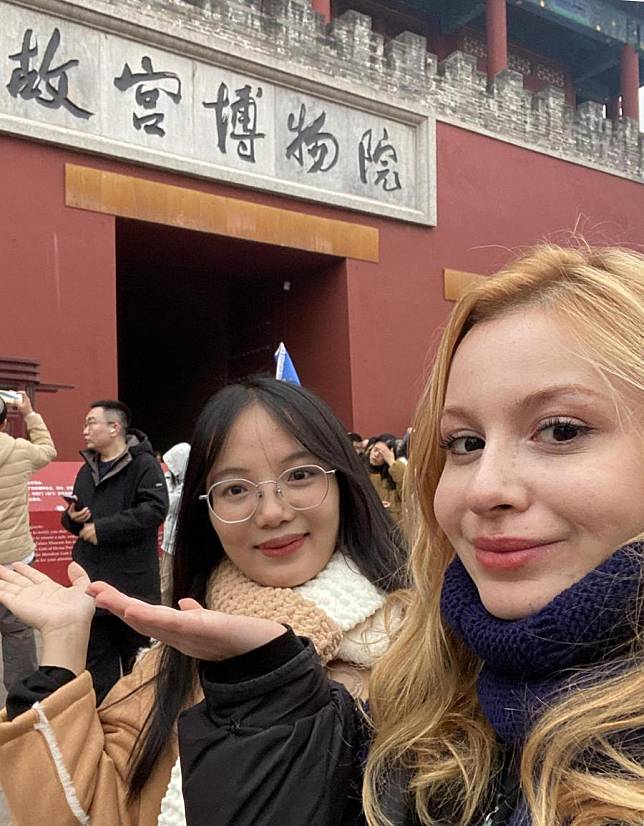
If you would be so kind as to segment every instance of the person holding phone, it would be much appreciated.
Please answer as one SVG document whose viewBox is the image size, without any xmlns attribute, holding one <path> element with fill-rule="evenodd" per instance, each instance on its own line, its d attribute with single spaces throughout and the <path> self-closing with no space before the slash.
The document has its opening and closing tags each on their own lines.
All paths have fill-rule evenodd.
<svg viewBox="0 0 644 826">
<path fill-rule="evenodd" d="M 155 458 L 149 440 L 141 431 L 129 427 L 130 411 L 118 400 L 100 400 L 92 403 L 86 416 L 83 432 L 87 448 L 81 452 L 84 462 L 75 480 L 72 502 L 62 516 L 62 525 L 77 537 L 72 553 L 73 559 L 81 564 L 92 578 L 103 578 L 133 596 L 155 603 L 160 601 L 158 558 L 157 554 L 158 532 L 168 509 L 168 496 L 162 470 Z M 93 619 L 87 655 L 87 666 L 93 677 L 99 703 L 121 676 L 131 671 L 137 651 L 149 644 L 149 638 L 136 632 L 107 612 L 99 611 Z"/>
<path fill-rule="evenodd" d="M 14 438 L 6 432 L 7 419 L 10 403 L 0 398 L 0 565 L 11 566 L 17 562 L 31 563 L 35 555 L 35 544 L 29 529 L 28 494 L 28 482 L 33 472 L 45 466 L 56 457 L 56 450 L 51 436 L 41 416 L 34 411 L 28 395 L 22 392 L 12 406 L 23 416 L 29 439 Z M 32 673 L 37 663 L 35 638 L 32 628 L 20 620 L 4 606 L 0 606 L 0 633 L 2 637 L 3 681 L 7 691 L 16 682 Z"/>
</svg>

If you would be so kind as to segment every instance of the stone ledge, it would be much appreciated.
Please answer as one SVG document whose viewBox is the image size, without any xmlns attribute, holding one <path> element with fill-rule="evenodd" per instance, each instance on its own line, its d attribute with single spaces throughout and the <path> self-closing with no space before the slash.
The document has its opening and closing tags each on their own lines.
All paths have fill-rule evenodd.
<svg viewBox="0 0 644 826">
<path fill-rule="evenodd" d="M 587 166 L 644 182 L 644 147 L 637 123 L 629 120 L 613 121 L 605 118 L 602 105 L 588 102 L 574 108 L 566 104 L 562 90 L 549 86 L 536 93 L 523 88 L 523 76 L 515 70 L 504 70 L 489 84 L 486 75 L 478 70 L 476 57 L 455 51 L 439 64 L 435 56 L 427 52 L 425 38 L 406 32 L 387 42 L 373 30 L 370 16 L 349 10 L 328 25 L 312 8 L 310 0 L 146 0 L 103 0 L 113 7 L 128 8 L 155 20 L 155 25 L 169 31 L 180 31 L 183 38 L 189 39 L 191 31 L 221 42 L 231 41 L 231 52 L 260 56 L 264 62 L 288 62 L 290 69 L 311 79 L 319 76 L 327 83 L 341 77 L 375 99 L 385 96 L 400 101 L 401 105 L 420 102 L 434 110 L 438 119 L 461 123 L 464 127 L 487 134 Z"/>
</svg>

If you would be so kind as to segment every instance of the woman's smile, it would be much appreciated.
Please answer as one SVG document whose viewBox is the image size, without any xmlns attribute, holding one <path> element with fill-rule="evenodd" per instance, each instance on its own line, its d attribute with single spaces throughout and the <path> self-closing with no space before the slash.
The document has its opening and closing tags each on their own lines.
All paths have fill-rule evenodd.
<svg viewBox="0 0 644 826">
<path fill-rule="evenodd" d="M 308 534 L 304 533 L 298 534 L 289 534 L 262 542 L 257 546 L 264 555 L 270 558 L 277 558 L 290 556 L 300 550 L 304 544 Z"/>
<path fill-rule="evenodd" d="M 557 551 L 560 547 L 560 541 L 555 541 L 506 537 L 498 537 L 492 538 L 480 537 L 474 541 L 476 559 L 480 565 L 492 571 L 505 571 L 512 572 L 530 564 L 546 558 Z"/>
<path fill-rule="evenodd" d="M 600 370 L 575 352 L 575 341 L 551 311 L 531 306 L 478 324 L 463 338 L 452 361 L 441 422 L 441 444 L 445 451 L 445 464 L 434 498 L 436 518 L 476 585 L 487 610 L 508 620 L 536 612 L 640 533 L 644 526 L 644 465 L 641 460 L 641 411 L 617 406 L 614 393 Z"/>
<path fill-rule="evenodd" d="M 252 517 L 236 524 L 227 524 L 210 515 L 211 522 L 229 559 L 247 576 L 259 584 L 275 587 L 295 587 L 315 577 L 327 564 L 336 548 L 340 522 L 339 489 L 334 474 L 326 476 L 328 491 L 319 505 L 305 509 L 294 509 L 273 484 L 265 485 Z M 209 483 L 233 477 L 249 480 L 255 484 L 263 480 L 276 480 L 286 471 L 297 466 L 321 465 L 319 458 L 311 454 L 260 405 L 252 405 L 241 412 L 230 429 L 225 443 L 211 472 Z"/>
</svg>

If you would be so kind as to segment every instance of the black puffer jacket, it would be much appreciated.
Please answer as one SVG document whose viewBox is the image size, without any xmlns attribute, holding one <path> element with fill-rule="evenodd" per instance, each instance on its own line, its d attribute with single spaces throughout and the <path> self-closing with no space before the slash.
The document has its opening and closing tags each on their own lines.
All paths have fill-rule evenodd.
<svg viewBox="0 0 644 826">
<path fill-rule="evenodd" d="M 179 716 L 179 735 L 187 826 L 322 826 L 367 826 L 361 804 L 362 771 L 367 752 L 369 736 L 363 715 L 343 685 L 328 681 L 312 644 L 290 632 L 245 655 L 227 661 L 201 663 L 200 672 L 205 701 Z M 397 826 L 412 826 L 415 822 L 405 797 L 406 779 L 394 777 L 383 797 L 383 808 Z"/>
<path fill-rule="evenodd" d="M 361 803 L 363 772 L 370 743 L 370 733 L 363 714 L 344 687 L 328 680 L 312 644 L 289 629 L 286 634 L 244 655 L 219 662 L 200 662 L 199 671 L 205 700 L 179 715 L 179 741 L 187 826 L 329 826 L 367 826 Z M 470 823 L 474 826 L 529 826 L 529 820 L 520 801 L 513 751 L 508 749 L 488 799 Z M 379 789 L 381 810 L 394 826 L 421 826 L 409 792 L 411 770 L 392 766 Z M 450 798 L 435 801 L 432 814 L 438 822 L 449 824 L 458 820 Z"/>
<path fill-rule="evenodd" d="M 141 431 L 129 430 L 127 440 L 127 449 L 99 482 L 98 472 L 99 455 L 91 450 L 81 451 L 85 464 L 79 472 L 74 484 L 74 491 L 80 504 L 90 508 L 98 542 L 96 546 L 79 538 L 73 547 L 73 559 L 86 570 L 91 580 L 104 580 L 129 595 L 154 603 L 160 602 L 158 557 L 157 553 L 158 531 L 168 510 L 168 494 L 162 470 L 153 454 L 150 442 Z M 77 537 L 83 525 L 71 520 L 66 511 L 62 516 L 62 525 Z"/>
</svg>

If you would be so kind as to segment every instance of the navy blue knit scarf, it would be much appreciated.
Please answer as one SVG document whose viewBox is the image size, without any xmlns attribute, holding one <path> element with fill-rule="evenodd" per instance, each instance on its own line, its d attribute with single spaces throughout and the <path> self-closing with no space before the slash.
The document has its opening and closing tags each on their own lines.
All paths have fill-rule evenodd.
<svg viewBox="0 0 644 826">
<path fill-rule="evenodd" d="M 619 550 L 581 580 L 560 594 L 538 613 L 525 618 L 511 621 L 495 618 L 482 605 L 476 587 L 460 561 L 456 558 L 447 570 L 441 600 L 442 614 L 448 626 L 484 663 L 478 681 L 478 696 L 483 712 L 502 741 L 516 745 L 521 743 L 535 718 L 554 697 L 563 694 L 574 670 L 610 659 L 616 649 L 633 637 L 633 630 L 628 618 L 639 590 L 644 543 L 634 543 Z"/>
</svg>

